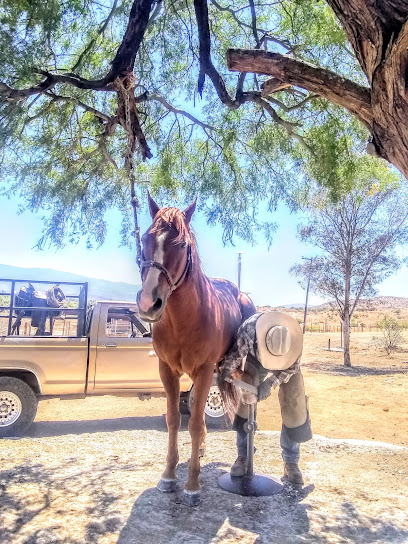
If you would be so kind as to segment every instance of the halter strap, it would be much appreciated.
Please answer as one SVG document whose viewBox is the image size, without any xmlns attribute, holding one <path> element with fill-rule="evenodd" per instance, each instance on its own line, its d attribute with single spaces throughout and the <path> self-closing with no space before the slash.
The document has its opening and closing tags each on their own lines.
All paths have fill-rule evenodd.
<svg viewBox="0 0 408 544">
<path fill-rule="evenodd" d="M 158 269 L 164 276 L 168 283 L 170 290 L 170 294 L 183 282 L 186 276 L 188 271 L 191 264 L 191 247 L 192 246 L 188 245 L 187 254 L 187 261 L 183 272 L 178 280 L 174 284 L 167 269 L 160 263 L 156 261 L 150 260 L 142 261 L 140 265 L 141 274 L 143 274 L 143 269 L 153 267 Z"/>
</svg>

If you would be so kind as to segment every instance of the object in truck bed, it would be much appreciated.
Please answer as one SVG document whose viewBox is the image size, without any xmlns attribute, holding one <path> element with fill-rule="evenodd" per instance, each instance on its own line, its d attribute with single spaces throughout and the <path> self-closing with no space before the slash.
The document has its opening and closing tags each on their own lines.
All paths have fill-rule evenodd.
<svg viewBox="0 0 408 544">
<path fill-rule="evenodd" d="M 23 286 L 15 296 L 15 308 L 21 307 L 26 309 L 16 311 L 17 317 L 12 327 L 12 334 L 19 334 L 19 328 L 23 317 L 31 317 L 31 325 L 37 328 L 36 335 L 45 335 L 46 318 L 49 317 L 50 325 L 50 330 L 49 334 L 52 335 L 53 331 L 53 326 L 55 317 L 60 316 L 62 312 L 48 311 L 45 308 L 60 308 L 66 299 L 66 298 L 61 288 L 55 285 L 44 292 L 36 291 L 30 282 L 28 287 Z"/>
</svg>

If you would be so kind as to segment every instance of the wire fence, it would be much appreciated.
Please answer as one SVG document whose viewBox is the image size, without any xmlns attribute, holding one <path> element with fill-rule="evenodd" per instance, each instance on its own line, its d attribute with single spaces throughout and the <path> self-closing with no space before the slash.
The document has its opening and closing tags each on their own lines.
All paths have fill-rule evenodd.
<svg viewBox="0 0 408 544">
<path fill-rule="evenodd" d="M 335 323 L 324 321 L 319 321 L 307 320 L 306 325 L 306 332 L 316 332 L 320 333 L 329 332 L 337 332 L 342 333 L 343 327 L 341 323 Z M 381 330 L 377 323 L 362 323 L 354 323 L 350 325 L 350 332 L 378 332 Z M 304 322 L 300 322 L 301 326 Z"/>
</svg>

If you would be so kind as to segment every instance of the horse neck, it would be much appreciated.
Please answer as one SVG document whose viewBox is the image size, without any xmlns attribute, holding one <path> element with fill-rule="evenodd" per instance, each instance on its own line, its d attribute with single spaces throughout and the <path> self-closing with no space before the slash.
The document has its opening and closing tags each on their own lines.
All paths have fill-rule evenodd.
<svg viewBox="0 0 408 544">
<path fill-rule="evenodd" d="M 181 324 L 185 327 L 186 323 L 192 325 L 197 321 L 202 319 L 202 308 L 206 306 L 208 295 L 209 282 L 199 266 L 192 270 L 181 284 L 171 295 L 168 299 L 163 316 L 163 322 L 173 324 L 176 328 Z"/>
</svg>

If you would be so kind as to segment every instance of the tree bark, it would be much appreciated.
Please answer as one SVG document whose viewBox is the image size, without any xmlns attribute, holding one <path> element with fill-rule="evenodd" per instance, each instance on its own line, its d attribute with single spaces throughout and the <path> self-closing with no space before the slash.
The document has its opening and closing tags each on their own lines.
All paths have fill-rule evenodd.
<svg viewBox="0 0 408 544">
<path fill-rule="evenodd" d="M 351 367 L 350 346 L 350 316 L 347 310 L 343 317 L 343 335 L 344 357 L 344 367 Z"/>
<path fill-rule="evenodd" d="M 369 128 L 371 135 L 370 152 L 385 159 L 397 167 L 407 178 L 408 176 L 408 98 L 406 89 L 408 85 L 408 0 L 388 0 L 384 2 L 377 2 L 366 0 L 326 0 L 337 16 L 344 29 L 361 67 L 367 77 L 369 87 L 363 87 L 334 73 L 284 55 L 257 50 L 228 49 L 227 54 L 228 67 L 233 71 L 250 72 L 271 75 L 273 79 L 265 84 L 264 93 L 272 94 L 287 84 L 297 86 L 318 94 L 336 104 L 346 108 Z"/>
<path fill-rule="evenodd" d="M 351 317 L 350 306 L 351 277 L 351 249 L 352 245 L 349 240 L 347 248 L 347 255 L 345 265 L 345 289 L 344 298 L 343 321 L 343 334 L 344 356 L 344 366 L 351 367 L 350 346 L 350 321 Z"/>
</svg>

